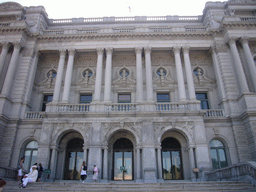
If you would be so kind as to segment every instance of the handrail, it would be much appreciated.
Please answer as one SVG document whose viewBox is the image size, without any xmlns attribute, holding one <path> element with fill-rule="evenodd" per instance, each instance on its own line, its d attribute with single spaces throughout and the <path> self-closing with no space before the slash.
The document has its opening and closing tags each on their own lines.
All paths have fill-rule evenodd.
<svg viewBox="0 0 256 192">
<path fill-rule="evenodd" d="M 247 162 L 223 168 L 206 173 L 207 179 L 207 180 L 212 181 L 219 181 L 229 179 L 235 180 L 239 180 L 239 177 L 245 176 L 249 176 L 256 180 L 256 162 L 252 161 L 249 161 Z"/>
</svg>

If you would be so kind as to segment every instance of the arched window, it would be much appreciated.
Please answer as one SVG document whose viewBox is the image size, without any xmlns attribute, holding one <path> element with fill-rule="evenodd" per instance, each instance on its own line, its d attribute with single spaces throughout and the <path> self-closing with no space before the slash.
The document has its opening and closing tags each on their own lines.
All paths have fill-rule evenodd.
<svg viewBox="0 0 256 192">
<path fill-rule="evenodd" d="M 210 151 L 212 162 L 213 169 L 219 169 L 228 166 L 226 155 L 225 148 L 222 142 L 218 140 L 215 139 L 210 142 Z"/>
<path fill-rule="evenodd" d="M 29 142 L 26 146 L 24 153 L 25 160 L 24 163 L 24 169 L 28 171 L 29 171 L 31 166 L 35 163 L 36 163 L 37 159 L 38 145 L 39 144 L 35 141 L 30 141 L 32 142 Z"/>
</svg>

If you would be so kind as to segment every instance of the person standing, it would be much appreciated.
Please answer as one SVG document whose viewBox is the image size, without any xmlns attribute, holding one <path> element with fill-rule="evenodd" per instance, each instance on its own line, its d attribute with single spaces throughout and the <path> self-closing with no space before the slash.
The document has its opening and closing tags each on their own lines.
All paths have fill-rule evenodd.
<svg viewBox="0 0 256 192">
<path fill-rule="evenodd" d="M 94 165 L 93 176 L 93 181 L 96 182 L 97 182 L 98 178 L 98 169 L 96 165 Z"/>
<path fill-rule="evenodd" d="M 37 181 L 40 182 L 41 181 L 41 177 L 43 172 L 43 168 L 41 163 L 39 163 L 38 170 L 38 177 Z"/>
<path fill-rule="evenodd" d="M 17 179 L 18 183 L 20 181 L 23 175 L 24 165 L 23 167 L 25 158 L 23 156 L 18 164 L 17 168 L 18 172 Z"/>
<path fill-rule="evenodd" d="M 21 187 L 19 188 L 25 188 L 28 182 L 29 183 L 36 182 L 38 175 L 37 166 L 35 165 L 33 166 L 32 167 L 32 171 L 28 174 L 26 174 L 22 180 L 23 182 Z"/>
<path fill-rule="evenodd" d="M 84 160 L 80 169 L 80 172 L 82 183 L 84 183 L 84 181 L 87 177 L 87 168 L 86 163 Z"/>
<path fill-rule="evenodd" d="M 6 185 L 6 181 L 2 179 L 0 179 L 0 192 L 3 191 L 3 187 Z"/>
</svg>

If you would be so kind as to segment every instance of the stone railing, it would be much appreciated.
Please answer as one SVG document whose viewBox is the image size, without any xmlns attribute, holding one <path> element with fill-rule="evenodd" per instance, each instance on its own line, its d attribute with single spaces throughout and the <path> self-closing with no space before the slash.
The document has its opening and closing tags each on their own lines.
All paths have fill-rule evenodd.
<svg viewBox="0 0 256 192">
<path fill-rule="evenodd" d="M 90 107 L 90 104 L 59 104 L 57 107 L 57 112 L 88 112 Z"/>
<path fill-rule="evenodd" d="M 211 181 L 236 180 L 234 181 L 245 180 L 249 180 L 254 183 L 256 184 L 256 162 L 252 161 L 248 161 L 250 162 L 241 163 L 241 164 L 234 165 L 224 168 L 213 171 L 206 173 L 207 179 L 207 180 Z"/>
<path fill-rule="evenodd" d="M 17 172 L 15 168 L 5 167 L 0 167 L 0 178 L 1 178 L 16 179 L 17 175 Z"/>
<path fill-rule="evenodd" d="M 204 116 L 206 118 L 210 118 L 221 117 L 225 117 L 225 114 L 223 109 L 209 109 L 211 110 L 206 110 L 206 112 Z"/>
<path fill-rule="evenodd" d="M 138 110 L 138 106 L 137 104 L 127 103 L 115 103 L 110 105 L 109 104 L 108 110 L 111 111 L 136 111 Z"/>
<path fill-rule="evenodd" d="M 256 17 L 254 16 L 250 16 L 252 17 L 240 17 L 241 21 L 256 21 Z"/>
<path fill-rule="evenodd" d="M 60 24 L 66 24 L 85 23 L 90 23 L 109 22 L 139 22 L 143 21 L 143 22 L 162 21 L 200 21 L 202 20 L 202 16 L 135 16 L 133 17 L 113 17 L 93 18 L 82 18 L 62 19 L 51 19 L 49 20 L 49 24 L 53 25 Z"/>
<path fill-rule="evenodd" d="M 158 111 L 175 111 L 188 110 L 188 104 L 186 103 L 172 102 L 174 103 L 156 103 L 155 106 L 155 110 Z"/>
<path fill-rule="evenodd" d="M 26 112 L 25 115 L 25 119 L 41 119 L 44 117 L 40 114 L 43 112 Z"/>
</svg>

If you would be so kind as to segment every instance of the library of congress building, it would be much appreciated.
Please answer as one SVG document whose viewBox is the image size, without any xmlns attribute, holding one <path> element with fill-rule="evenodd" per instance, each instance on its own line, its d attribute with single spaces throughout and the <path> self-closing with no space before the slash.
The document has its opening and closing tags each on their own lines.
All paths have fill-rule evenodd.
<svg viewBox="0 0 256 192">
<path fill-rule="evenodd" d="M 44 7 L 40 6 L 26 7 L 14 2 L 0 3 L 0 174 L 16 172 L 17 165 L 21 158 L 25 157 L 24 167 L 27 171 L 35 162 L 40 163 L 50 172 L 48 180 L 80 180 L 79 170 L 84 160 L 88 167 L 88 180 L 92 179 L 92 175 L 94 164 L 99 168 L 99 182 L 122 181 L 131 180 L 135 182 L 165 182 L 169 180 L 205 181 L 209 173 L 246 162 L 256 162 L 256 2 L 252 0 L 230 0 L 222 2 L 207 2 L 200 16 L 152 16 L 50 19 Z"/>
</svg>

